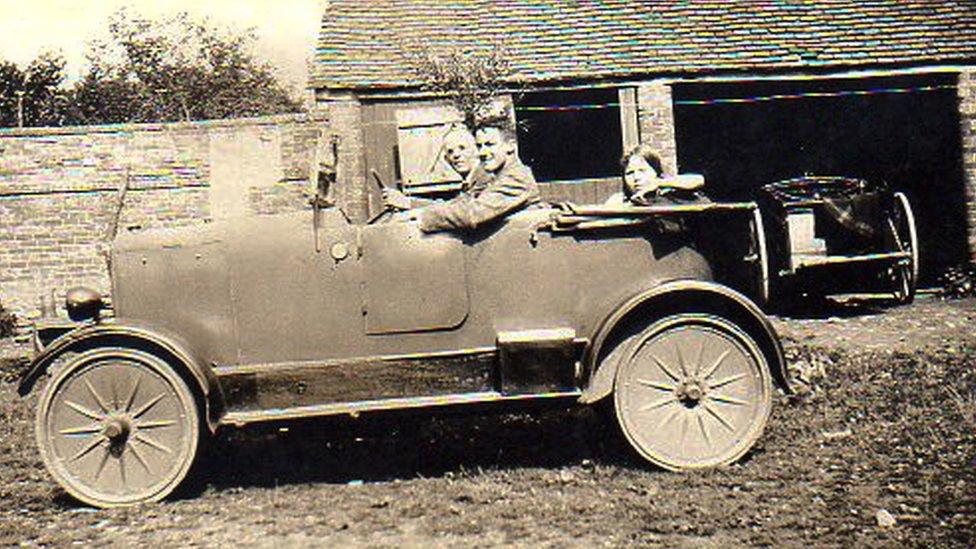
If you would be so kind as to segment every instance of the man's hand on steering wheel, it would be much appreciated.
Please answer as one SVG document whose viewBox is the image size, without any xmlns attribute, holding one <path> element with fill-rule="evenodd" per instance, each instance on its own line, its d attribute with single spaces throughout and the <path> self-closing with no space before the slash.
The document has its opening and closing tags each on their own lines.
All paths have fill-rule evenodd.
<svg viewBox="0 0 976 549">
<path fill-rule="evenodd" d="M 388 188 L 383 188 L 381 195 L 385 208 L 392 210 L 409 210 L 411 207 L 410 199 L 399 190 Z"/>
</svg>

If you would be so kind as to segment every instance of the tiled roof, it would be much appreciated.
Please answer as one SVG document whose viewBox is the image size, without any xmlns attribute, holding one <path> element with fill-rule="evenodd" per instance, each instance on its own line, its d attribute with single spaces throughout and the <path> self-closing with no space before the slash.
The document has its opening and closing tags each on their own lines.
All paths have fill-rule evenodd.
<svg viewBox="0 0 976 549">
<path fill-rule="evenodd" d="M 950 63 L 976 60 L 976 0 L 430 0 L 329 0 L 324 15 L 312 83 L 321 88 L 399 87 L 418 84 L 416 74 L 402 51 L 422 43 L 435 50 L 450 44 L 474 48 L 503 43 L 517 81 L 556 81 L 580 78 L 623 78 L 649 74 L 725 71 Z"/>
</svg>

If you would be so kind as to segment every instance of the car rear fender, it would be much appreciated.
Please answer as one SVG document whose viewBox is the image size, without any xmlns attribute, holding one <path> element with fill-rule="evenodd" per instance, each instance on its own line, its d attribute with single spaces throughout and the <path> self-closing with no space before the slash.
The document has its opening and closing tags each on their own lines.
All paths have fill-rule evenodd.
<svg viewBox="0 0 976 549">
<path fill-rule="evenodd" d="M 114 321 L 101 324 L 85 324 L 59 337 L 35 356 L 22 376 L 18 388 L 18 393 L 22 396 L 29 394 L 37 382 L 59 358 L 69 354 L 97 348 L 112 347 L 143 350 L 158 356 L 172 366 L 196 394 L 203 414 L 211 431 L 215 431 L 224 410 L 223 399 L 219 383 L 211 369 L 183 338 L 167 330 L 139 322 Z"/>
<path fill-rule="evenodd" d="M 687 313 L 705 313 L 718 315 L 736 324 L 754 338 L 766 359 L 776 384 L 786 393 L 790 391 L 782 346 L 773 326 L 757 305 L 735 290 L 716 283 L 692 280 L 678 280 L 668 282 L 633 296 L 609 314 L 599 326 L 584 357 L 587 379 L 581 401 L 585 403 L 595 402 L 611 394 L 621 353 L 612 352 L 631 335 L 655 321 L 674 314 Z"/>
</svg>

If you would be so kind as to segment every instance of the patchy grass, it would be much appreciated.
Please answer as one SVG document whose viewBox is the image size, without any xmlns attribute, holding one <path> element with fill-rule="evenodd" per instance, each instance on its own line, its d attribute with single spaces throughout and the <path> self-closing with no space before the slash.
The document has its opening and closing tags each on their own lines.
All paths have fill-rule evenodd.
<svg viewBox="0 0 976 549">
<path fill-rule="evenodd" d="M 976 264 L 972 263 L 965 263 L 960 265 L 954 266 L 948 269 L 938 277 L 939 295 L 945 298 L 956 299 L 967 297 L 973 297 L 976 293 Z"/>
<path fill-rule="evenodd" d="M 971 429 L 976 430 L 976 395 L 963 395 L 955 388 L 951 386 L 946 388 L 951 402 L 957 407 L 959 414 Z"/>
</svg>

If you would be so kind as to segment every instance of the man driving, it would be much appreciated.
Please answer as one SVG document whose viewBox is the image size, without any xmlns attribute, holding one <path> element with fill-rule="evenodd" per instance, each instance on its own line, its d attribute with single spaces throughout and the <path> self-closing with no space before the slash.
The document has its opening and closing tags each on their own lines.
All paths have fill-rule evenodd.
<svg viewBox="0 0 976 549">
<path fill-rule="evenodd" d="M 454 230 L 472 230 L 539 201 L 540 195 L 533 173 L 517 156 L 515 127 L 509 117 L 505 116 L 484 120 L 474 133 L 480 166 L 472 169 L 466 178 L 463 192 L 451 200 L 432 204 L 419 211 L 420 230 L 427 233 Z"/>
<path fill-rule="evenodd" d="M 461 193 L 467 192 L 471 185 L 474 178 L 483 177 L 483 173 L 479 167 L 478 153 L 475 138 L 469 129 L 463 125 L 454 125 L 444 137 L 442 146 L 444 158 L 448 165 L 462 177 Z M 382 198 L 387 208 L 403 210 L 425 206 L 436 202 L 436 200 L 423 198 L 409 197 L 397 189 L 383 189 Z"/>
<path fill-rule="evenodd" d="M 467 127 L 462 125 L 455 125 L 444 138 L 443 146 L 445 159 L 450 166 L 464 179 L 463 188 L 467 187 L 470 183 L 470 178 L 477 169 L 479 165 L 478 152 L 475 137 Z"/>
</svg>

